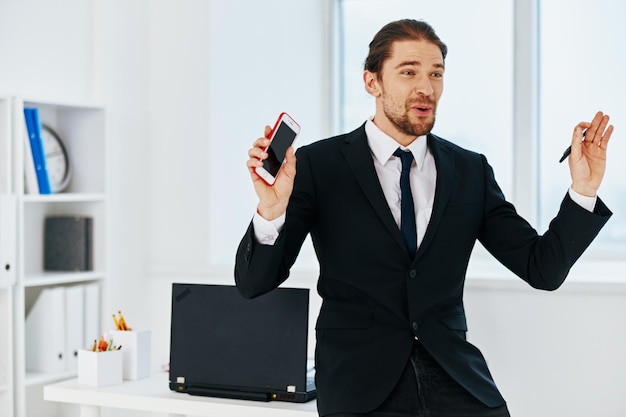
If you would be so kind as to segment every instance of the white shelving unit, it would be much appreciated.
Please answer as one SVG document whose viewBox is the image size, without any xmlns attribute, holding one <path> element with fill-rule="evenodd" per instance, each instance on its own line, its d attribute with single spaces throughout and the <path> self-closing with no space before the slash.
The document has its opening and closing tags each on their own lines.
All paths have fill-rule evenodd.
<svg viewBox="0 0 626 417">
<path fill-rule="evenodd" d="M 10 337 L 2 337 L 0 340 L 0 415 L 5 416 L 13 416 L 13 397 L 14 393 L 12 387 L 13 372 L 12 368 L 13 364 L 12 345 L 12 341 Z M 0 287 L 0 334 L 5 335 L 11 334 L 12 328 L 12 300 L 11 287 Z"/>
<path fill-rule="evenodd" d="M 14 229 L 15 225 L 16 207 L 12 174 L 13 147 L 12 141 L 11 103 L 9 99 L 0 98 L 0 336 L 0 416 L 13 416 L 14 411 L 13 368 L 13 340 L 11 336 L 13 331 L 13 289 L 15 282 L 15 237 Z"/>
<path fill-rule="evenodd" d="M 73 414 L 61 405 L 43 401 L 43 386 L 50 383 L 76 377 L 76 370 L 66 369 L 56 372 L 37 372 L 26 368 L 26 347 L 35 345 L 39 349 L 46 349 L 46 342 L 39 340 L 27 340 L 26 317 L 44 289 L 96 283 L 99 288 L 99 297 L 97 309 L 98 325 L 102 329 L 102 306 L 105 302 L 107 273 L 107 175 L 105 121 L 105 111 L 103 107 L 89 104 L 66 104 L 16 98 L 0 99 L 0 108 L 10 102 L 12 116 L 13 176 L 16 210 L 16 263 L 15 280 L 11 290 L 0 290 L 0 331 L 4 334 L 13 334 L 13 345 L 8 347 L 0 345 L 0 416 L 43 417 Z M 24 134 L 23 107 L 37 107 L 42 123 L 51 127 L 62 136 L 68 151 L 72 168 L 72 179 L 68 189 L 61 193 L 48 195 L 28 194 L 24 193 Z M 93 220 L 93 270 L 85 272 L 48 272 L 43 269 L 44 218 L 54 215 L 90 216 Z M 63 317 L 46 317 L 46 325 L 55 327 Z M 14 363 L 12 372 L 3 373 L 3 367 L 8 363 Z M 11 380 L 3 382 L 3 375 L 10 375 Z M 9 402 L 5 397 L 13 397 L 13 405 Z"/>
</svg>

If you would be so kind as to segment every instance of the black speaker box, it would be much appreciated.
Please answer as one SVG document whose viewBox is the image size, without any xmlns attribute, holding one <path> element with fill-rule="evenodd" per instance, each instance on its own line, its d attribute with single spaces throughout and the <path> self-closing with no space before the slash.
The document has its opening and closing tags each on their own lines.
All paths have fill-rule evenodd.
<svg viewBox="0 0 626 417">
<path fill-rule="evenodd" d="M 93 219 L 90 217 L 76 216 L 55 216 L 45 218 L 44 243 L 44 270 L 49 271 L 89 271 L 93 270 L 93 257 L 92 253 L 93 231 Z"/>
</svg>

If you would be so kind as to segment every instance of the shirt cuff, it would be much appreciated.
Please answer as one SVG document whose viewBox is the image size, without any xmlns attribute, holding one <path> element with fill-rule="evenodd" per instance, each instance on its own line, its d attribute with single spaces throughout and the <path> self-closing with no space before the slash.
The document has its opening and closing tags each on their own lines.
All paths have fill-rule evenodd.
<svg viewBox="0 0 626 417">
<path fill-rule="evenodd" d="M 285 222 L 285 213 L 276 219 L 269 221 L 265 219 L 257 213 L 255 213 L 252 221 L 254 230 L 254 235 L 259 243 L 265 245 L 273 245 L 278 237 L 281 230 Z"/>
<path fill-rule="evenodd" d="M 575 192 L 570 186 L 569 191 L 569 195 L 572 200 L 577 204 L 583 208 L 590 212 L 594 211 L 597 199 L 597 196 L 591 197 L 585 196 Z"/>
</svg>

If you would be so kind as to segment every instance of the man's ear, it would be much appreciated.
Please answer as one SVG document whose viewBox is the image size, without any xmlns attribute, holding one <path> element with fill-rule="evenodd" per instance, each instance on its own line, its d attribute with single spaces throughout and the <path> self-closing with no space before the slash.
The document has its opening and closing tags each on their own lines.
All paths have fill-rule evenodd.
<svg viewBox="0 0 626 417">
<path fill-rule="evenodd" d="M 381 92 L 380 83 L 379 85 L 377 74 L 369 71 L 365 69 L 363 76 L 364 83 L 366 91 L 371 95 L 375 97 L 380 96 Z"/>
</svg>

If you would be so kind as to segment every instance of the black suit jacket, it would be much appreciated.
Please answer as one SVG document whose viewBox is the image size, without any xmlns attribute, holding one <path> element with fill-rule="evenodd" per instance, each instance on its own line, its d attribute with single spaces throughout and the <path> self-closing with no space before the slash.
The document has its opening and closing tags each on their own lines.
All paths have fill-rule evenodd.
<svg viewBox="0 0 626 417">
<path fill-rule="evenodd" d="M 427 139 L 437 167 L 436 191 L 431 219 L 416 256 L 412 259 L 406 251 L 402 237 L 385 199 L 375 170 L 364 127 L 353 132 L 301 147 L 297 152 L 297 172 L 284 227 L 273 247 L 256 243 L 251 225 L 241 242 L 236 256 L 235 279 L 240 292 L 247 297 L 254 297 L 272 290 L 286 279 L 306 236 L 310 233 L 320 266 L 318 289 L 323 301 L 316 325 L 316 378 L 320 416 L 340 412 L 366 413 L 381 404 L 396 384 L 408 359 L 416 336 L 447 372 L 479 400 L 491 408 L 503 405 L 504 400 L 496 387 L 480 351 L 465 340 L 467 328 L 462 298 L 466 271 L 471 252 L 477 239 L 503 264 L 534 287 L 549 290 L 560 286 L 572 266 L 612 214 L 599 199 L 594 214 L 579 207 L 566 194 L 559 212 L 544 235 L 540 236 L 505 199 L 484 156 L 463 149 L 432 134 Z"/>
</svg>

